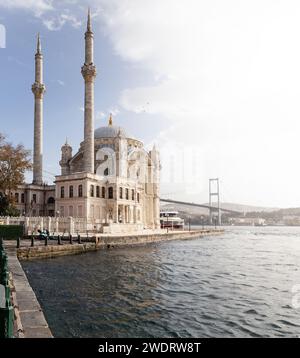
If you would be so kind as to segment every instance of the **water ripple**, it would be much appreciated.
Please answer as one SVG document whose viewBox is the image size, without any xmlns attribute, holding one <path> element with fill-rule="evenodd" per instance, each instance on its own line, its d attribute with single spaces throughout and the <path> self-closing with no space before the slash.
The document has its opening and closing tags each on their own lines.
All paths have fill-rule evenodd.
<svg viewBox="0 0 300 358">
<path fill-rule="evenodd" d="M 292 307 L 292 285 L 299 284 L 300 228 L 270 228 L 228 228 L 224 236 L 160 243 L 149 245 L 88 253 L 80 256 L 61 257 L 54 259 L 29 262 L 24 262 L 23 266 L 42 306 L 51 329 L 56 337 L 297 337 L 300 333 L 300 318 L 299 311 Z"/>
</svg>

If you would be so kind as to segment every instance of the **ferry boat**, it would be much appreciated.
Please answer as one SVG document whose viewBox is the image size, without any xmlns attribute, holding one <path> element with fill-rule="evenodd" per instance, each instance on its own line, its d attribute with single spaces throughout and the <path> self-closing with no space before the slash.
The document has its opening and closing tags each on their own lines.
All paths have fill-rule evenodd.
<svg viewBox="0 0 300 358">
<path fill-rule="evenodd" d="M 179 229 L 183 229 L 184 227 L 184 219 L 180 218 L 179 215 L 178 211 L 161 211 L 160 214 L 160 224 L 162 229 L 164 228 Z"/>
</svg>

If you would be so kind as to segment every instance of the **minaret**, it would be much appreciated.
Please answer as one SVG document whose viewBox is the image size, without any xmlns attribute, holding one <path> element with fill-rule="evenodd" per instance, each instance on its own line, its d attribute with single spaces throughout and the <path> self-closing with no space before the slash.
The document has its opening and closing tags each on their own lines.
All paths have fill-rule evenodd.
<svg viewBox="0 0 300 358">
<path fill-rule="evenodd" d="M 160 189 L 159 191 L 160 183 L 160 169 L 161 171 L 160 162 L 160 156 L 158 151 L 156 148 L 155 143 L 153 147 L 153 148 L 150 152 L 150 157 L 153 171 L 151 176 L 150 176 L 153 186 L 153 217 L 154 225 L 156 229 L 160 228 Z"/>
<path fill-rule="evenodd" d="M 61 175 L 69 175 L 70 173 L 70 167 L 69 162 L 72 157 L 72 148 L 68 143 L 68 141 L 67 138 L 65 143 L 61 148 L 61 153 L 62 151 L 61 158 L 61 159 L 59 163 L 61 167 Z"/>
<path fill-rule="evenodd" d="M 43 83 L 43 56 L 41 52 L 41 45 L 40 36 L 38 33 L 37 46 L 37 51 L 35 55 L 35 82 L 32 86 L 32 91 L 34 95 L 35 102 L 34 113 L 34 142 L 33 165 L 33 184 L 39 185 L 43 184 L 43 123 L 43 98 L 45 90 L 45 86 Z"/>
<path fill-rule="evenodd" d="M 94 82 L 96 75 L 96 68 L 93 62 L 94 60 L 93 56 L 94 44 L 94 35 L 92 31 L 91 24 L 91 14 L 89 8 L 88 15 L 87 26 L 87 30 L 85 34 L 85 62 L 81 69 L 81 72 L 85 82 L 85 89 L 84 112 L 84 171 L 88 173 L 94 173 Z"/>
</svg>

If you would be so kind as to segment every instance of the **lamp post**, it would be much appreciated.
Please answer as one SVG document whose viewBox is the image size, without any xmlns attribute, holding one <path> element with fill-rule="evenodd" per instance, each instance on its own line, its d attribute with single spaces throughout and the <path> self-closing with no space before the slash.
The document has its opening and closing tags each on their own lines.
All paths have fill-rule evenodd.
<svg viewBox="0 0 300 358">
<path fill-rule="evenodd" d="M 168 221 L 169 215 L 170 214 L 166 214 L 167 220 L 167 234 L 168 232 L 169 226 L 168 225 L 169 219 Z"/>
<path fill-rule="evenodd" d="M 214 217 L 214 224 L 216 230 L 217 219 L 218 218 Z"/>
</svg>

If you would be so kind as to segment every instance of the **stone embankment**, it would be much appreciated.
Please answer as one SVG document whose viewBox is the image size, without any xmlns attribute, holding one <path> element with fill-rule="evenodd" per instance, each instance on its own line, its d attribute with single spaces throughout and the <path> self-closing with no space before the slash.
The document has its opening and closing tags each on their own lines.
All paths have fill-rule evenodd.
<svg viewBox="0 0 300 358">
<path fill-rule="evenodd" d="M 42 310 L 34 292 L 30 285 L 18 259 L 16 249 L 8 246 L 6 249 L 8 257 L 8 266 L 10 273 L 10 280 L 12 288 L 12 298 L 14 310 L 15 323 L 14 324 L 14 337 L 19 338 L 51 338 L 53 337 L 45 318 Z"/>
<path fill-rule="evenodd" d="M 179 231 L 166 233 L 146 234 L 141 234 L 128 236 L 104 235 L 99 235 L 88 240 L 82 238 L 82 243 L 78 244 L 75 237 L 72 244 L 62 241 L 60 245 L 57 244 L 57 240 L 50 240 L 46 246 L 43 241 L 37 241 L 33 247 L 30 244 L 30 240 L 22 241 L 20 248 L 17 249 L 17 255 L 20 260 L 36 259 L 57 257 L 60 256 L 78 254 L 108 248 L 108 249 L 112 248 L 145 244 L 174 240 L 182 240 L 222 234 L 224 230 L 217 229 L 215 230 Z"/>
</svg>

